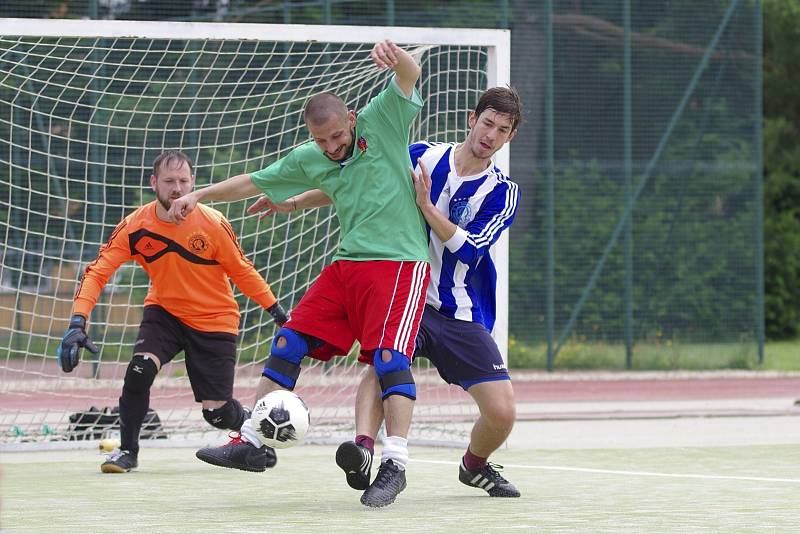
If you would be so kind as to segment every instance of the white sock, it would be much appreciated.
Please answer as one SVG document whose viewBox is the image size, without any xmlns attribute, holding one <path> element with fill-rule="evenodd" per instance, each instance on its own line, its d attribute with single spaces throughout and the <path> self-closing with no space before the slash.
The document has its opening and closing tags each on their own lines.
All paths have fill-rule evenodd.
<svg viewBox="0 0 800 534">
<path fill-rule="evenodd" d="M 408 448 L 408 439 L 397 436 L 388 436 L 383 438 L 383 443 L 381 463 L 391 459 L 395 465 L 404 470 L 409 459 Z"/>
<path fill-rule="evenodd" d="M 253 428 L 251 424 L 251 418 L 244 421 L 240 430 L 240 436 L 242 440 L 247 442 L 259 448 L 262 445 L 258 437 L 257 432 Z"/>
</svg>

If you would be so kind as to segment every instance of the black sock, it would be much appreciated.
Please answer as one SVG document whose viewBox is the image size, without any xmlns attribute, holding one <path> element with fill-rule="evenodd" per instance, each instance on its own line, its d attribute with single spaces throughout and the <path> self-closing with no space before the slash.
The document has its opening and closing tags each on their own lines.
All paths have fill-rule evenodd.
<svg viewBox="0 0 800 534">
<path fill-rule="evenodd" d="M 138 454 L 139 448 L 139 436 L 141 428 L 149 406 L 149 390 L 144 393 L 137 393 L 131 392 L 128 388 L 124 387 L 119 400 L 120 432 L 121 449 L 130 451 L 134 455 Z"/>
</svg>

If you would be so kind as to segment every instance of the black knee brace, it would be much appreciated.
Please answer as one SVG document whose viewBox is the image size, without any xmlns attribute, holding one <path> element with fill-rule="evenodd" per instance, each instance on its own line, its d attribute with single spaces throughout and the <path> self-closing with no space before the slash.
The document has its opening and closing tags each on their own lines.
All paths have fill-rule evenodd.
<svg viewBox="0 0 800 534">
<path fill-rule="evenodd" d="M 216 428 L 222 429 L 239 430 L 244 422 L 245 416 L 245 411 L 237 399 L 230 399 L 222 406 L 218 408 L 209 410 L 205 409 L 202 410 L 203 416 L 208 423 Z"/>
<path fill-rule="evenodd" d="M 157 364 L 150 358 L 145 359 L 142 355 L 137 354 L 133 357 L 128 366 L 124 380 L 124 388 L 128 389 L 131 393 L 139 394 L 148 393 L 158 372 Z"/>
</svg>

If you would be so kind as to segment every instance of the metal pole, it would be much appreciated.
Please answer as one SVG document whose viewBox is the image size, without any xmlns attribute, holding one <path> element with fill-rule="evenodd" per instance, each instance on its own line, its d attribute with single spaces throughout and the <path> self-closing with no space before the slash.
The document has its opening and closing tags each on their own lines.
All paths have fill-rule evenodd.
<svg viewBox="0 0 800 534">
<path fill-rule="evenodd" d="M 386 0 L 387 22 L 387 26 L 395 26 L 396 16 L 395 4 L 394 0 Z"/>
<path fill-rule="evenodd" d="M 625 205 L 632 205 L 632 97 L 632 72 L 631 49 L 631 11 L 630 0 L 624 0 L 624 94 L 624 195 Z M 625 308 L 624 327 L 625 351 L 625 363 L 626 369 L 632 369 L 633 348 L 633 249 L 632 216 L 629 216 L 626 221 L 624 232 L 624 304 Z"/>
<path fill-rule="evenodd" d="M 552 0 L 545 0 L 545 39 L 546 43 L 545 106 L 546 152 L 546 221 L 545 226 L 547 246 L 546 258 L 546 329 L 547 351 L 547 370 L 552 372 L 554 368 L 555 351 L 554 346 L 554 287 L 555 281 L 554 234 L 555 217 L 554 172 L 554 74 L 552 21 L 553 9 Z"/>
<path fill-rule="evenodd" d="M 764 360 L 765 330 L 765 309 L 764 262 L 764 239 L 763 235 L 764 215 L 763 168 L 763 110 L 762 91 L 763 45 L 762 4 L 760 0 L 756 0 L 754 8 L 755 30 L 755 54 L 754 69 L 755 91 L 754 99 L 755 111 L 755 145 L 756 169 L 754 178 L 755 182 L 755 229 L 756 249 L 755 260 L 756 300 L 755 319 L 756 323 L 758 364 L 763 364 Z"/>
</svg>

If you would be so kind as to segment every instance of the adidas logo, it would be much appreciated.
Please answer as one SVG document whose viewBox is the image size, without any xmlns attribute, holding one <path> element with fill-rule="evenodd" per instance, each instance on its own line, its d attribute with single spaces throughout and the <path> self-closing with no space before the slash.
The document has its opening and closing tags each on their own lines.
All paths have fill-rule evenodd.
<svg viewBox="0 0 800 534">
<path fill-rule="evenodd" d="M 476 487 L 478 487 L 487 491 L 491 490 L 495 485 L 495 483 L 491 481 L 487 478 L 480 474 L 478 474 L 470 480 L 470 484 Z"/>
<path fill-rule="evenodd" d="M 360 467 L 360 472 L 367 472 L 371 464 L 371 456 L 366 449 L 360 449 L 363 457 L 362 463 Z"/>
<path fill-rule="evenodd" d="M 348 470 L 347 473 L 354 473 L 361 472 L 365 473 L 368 472 L 371 465 L 371 456 L 366 448 L 359 447 L 359 451 L 362 456 L 362 460 L 360 465 L 357 470 Z"/>
</svg>

